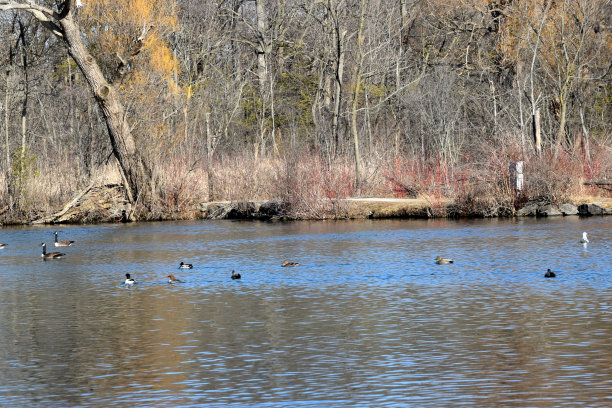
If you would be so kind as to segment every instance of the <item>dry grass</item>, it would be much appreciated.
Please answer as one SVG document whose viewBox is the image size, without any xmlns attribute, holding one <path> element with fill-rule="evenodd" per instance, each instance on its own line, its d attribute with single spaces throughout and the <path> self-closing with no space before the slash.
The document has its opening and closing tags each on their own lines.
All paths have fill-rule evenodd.
<svg viewBox="0 0 612 408">
<path fill-rule="evenodd" d="M 521 202 L 537 197 L 545 197 L 553 203 L 595 201 L 611 197 L 610 191 L 582 185 L 586 176 L 596 179 L 612 179 L 612 154 L 609 148 L 593 147 L 590 166 L 586 166 L 582 158 L 561 151 L 545 153 L 541 158 L 530 157 L 525 162 L 525 189 L 522 196 L 516 197 L 509 184 L 509 163 L 517 157 L 517 150 L 497 147 L 475 159 L 469 156 L 463 157 L 460 163 L 453 165 L 436 160 L 425 161 L 415 157 L 399 157 L 392 160 L 372 159 L 364 162 L 364 181 L 361 191 L 362 196 L 419 198 L 438 216 L 445 216 L 449 200 L 453 200 L 456 214 L 502 215 L 512 211 Z M 352 160 L 341 158 L 329 163 L 317 155 L 300 154 L 296 152 L 283 157 L 257 159 L 248 153 L 218 156 L 213 164 L 215 197 L 218 201 L 280 200 L 287 204 L 292 218 L 339 218 L 355 216 L 357 210 L 342 199 L 355 195 L 354 168 Z M 92 180 L 78 175 L 69 163 L 38 163 L 37 171 L 25 183 L 19 206 L 11 215 L 16 219 L 30 219 L 38 214 L 56 211 L 68 202 L 82 189 L 91 183 L 95 186 L 120 183 L 121 179 L 116 166 L 112 163 L 92 170 Z M 154 165 L 155 193 L 147 206 L 149 213 L 142 218 L 163 218 L 171 214 L 189 213 L 208 197 L 208 184 L 205 159 L 169 155 Z M 383 217 L 383 208 L 374 204 L 358 211 L 372 212 Z M 0 200 L 0 210 L 8 207 L 8 197 L 4 194 Z M 7 180 L 0 174 L 0 189 L 7 192 Z M 413 210 L 405 205 L 398 212 Z M 6 221 L 8 215 L 6 209 L 3 213 Z"/>
</svg>

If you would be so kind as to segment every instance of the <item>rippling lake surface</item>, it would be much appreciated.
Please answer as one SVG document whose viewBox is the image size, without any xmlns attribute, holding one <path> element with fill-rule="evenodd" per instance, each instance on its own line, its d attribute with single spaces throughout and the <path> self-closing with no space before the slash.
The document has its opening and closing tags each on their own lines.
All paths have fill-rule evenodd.
<svg viewBox="0 0 612 408">
<path fill-rule="evenodd" d="M 541 407 L 612 406 L 612 217 L 541 219 L 452 221 L 444 220 L 358 221 L 269 223 L 216 221 L 61 227 L 60 238 L 75 240 L 63 259 L 42 261 L 40 242 L 47 242 L 48 251 L 55 251 L 52 227 L 0 228 L 0 241 L 9 245 L 0 251 L 0 407 L 352 407 L 523 406 Z M 435 265 L 436 255 L 453 258 L 454 265 Z M 586 247 L 579 243 L 582 231 L 588 231 L 591 242 Z M 131 287 L 121 284 L 129 272 L 138 283 Z M 180 260 L 195 264 L 192 270 L 178 270 Z M 172 285 L 166 282 L 170 273 L 186 282 Z M 284 259 L 300 263 L 298 267 L 281 268 Z M 241 280 L 230 280 L 232 268 L 243 275 Z M 553 279 L 543 278 L 548 267 L 558 275 Z"/>
</svg>

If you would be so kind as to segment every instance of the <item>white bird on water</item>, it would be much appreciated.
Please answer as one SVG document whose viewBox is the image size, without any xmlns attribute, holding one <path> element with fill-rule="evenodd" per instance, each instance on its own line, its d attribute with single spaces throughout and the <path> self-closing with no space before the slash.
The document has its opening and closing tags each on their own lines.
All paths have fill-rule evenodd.
<svg viewBox="0 0 612 408">
<path fill-rule="evenodd" d="M 584 244 L 590 243 L 589 242 L 589 241 L 587 237 L 587 232 L 583 232 L 582 238 L 581 238 L 580 242 Z"/>
</svg>

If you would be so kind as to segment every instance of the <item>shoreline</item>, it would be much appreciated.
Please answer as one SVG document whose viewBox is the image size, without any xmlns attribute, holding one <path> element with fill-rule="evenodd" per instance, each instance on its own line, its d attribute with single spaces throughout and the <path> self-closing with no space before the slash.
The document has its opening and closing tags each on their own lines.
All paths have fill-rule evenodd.
<svg viewBox="0 0 612 408">
<path fill-rule="evenodd" d="M 493 200 L 481 199 L 462 206 L 451 199 L 368 197 L 355 197 L 333 200 L 323 199 L 317 204 L 326 210 L 320 213 L 301 213 L 298 209 L 292 208 L 290 203 L 278 200 L 252 201 L 225 201 L 203 202 L 180 211 L 136 212 L 125 199 L 120 185 L 109 185 L 87 189 L 87 193 L 80 193 L 60 211 L 48 214 L 39 212 L 34 216 L 0 222 L 0 226 L 9 225 L 42 225 L 69 224 L 92 225 L 106 223 L 122 223 L 141 221 L 162 221 L 222 219 L 278 221 L 307 220 L 391 219 L 470 218 L 552 217 L 557 216 L 601 216 L 612 215 L 612 198 L 602 197 L 579 197 L 567 202 L 557 205 L 545 198 L 537 198 L 526 202 L 518 209 L 511 203 L 498 203 Z"/>
</svg>

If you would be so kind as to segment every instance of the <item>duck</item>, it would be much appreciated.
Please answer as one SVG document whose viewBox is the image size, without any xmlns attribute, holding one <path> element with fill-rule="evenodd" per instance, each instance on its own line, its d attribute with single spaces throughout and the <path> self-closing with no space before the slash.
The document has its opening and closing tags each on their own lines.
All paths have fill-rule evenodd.
<svg viewBox="0 0 612 408">
<path fill-rule="evenodd" d="M 284 261 L 281 265 L 283 267 L 289 267 L 297 266 L 301 265 L 297 262 Z"/>
<path fill-rule="evenodd" d="M 444 264 L 450 264 L 455 262 L 452 259 L 444 258 L 437 256 L 435 260 L 437 265 Z"/>
<path fill-rule="evenodd" d="M 241 279 L 241 275 L 239 273 L 235 273 L 235 272 L 233 269 L 232 272 L 231 279 L 235 280 L 236 279 Z"/>
<path fill-rule="evenodd" d="M 556 277 L 556 274 L 554 272 L 553 273 L 549 267 L 547 270 L 547 271 L 544 276 L 546 278 L 552 278 Z"/>
<path fill-rule="evenodd" d="M 193 265 L 191 264 L 187 264 L 181 261 L 179 265 L 179 269 L 192 269 L 193 267 Z"/>
<path fill-rule="evenodd" d="M 70 246 L 76 241 L 70 240 L 68 240 L 58 241 L 58 231 L 54 231 L 55 239 L 54 245 L 57 247 Z"/>
<path fill-rule="evenodd" d="M 0 249 L 2 249 L 6 247 L 8 245 L 4 243 L 0 243 Z"/>
<path fill-rule="evenodd" d="M 42 253 L 41 255 L 43 259 L 57 259 L 62 257 L 66 255 L 65 254 L 60 252 L 53 252 L 47 253 L 46 250 L 46 243 L 41 243 L 42 249 Z"/>
<path fill-rule="evenodd" d="M 126 278 L 124 282 L 125 285 L 132 285 L 136 283 L 134 279 L 132 278 L 131 277 L 129 273 L 127 273 L 125 274 Z"/>
<path fill-rule="evenodd" d="M 584 244 L 589 243 L 589 241 L 587 237 L 587 232 L 583 232 L 582 235 L 582 239 L 581 237 L 580 242 Z"/>
<path fill-rule="evenodd" d="M 168 282 L 170 284 L 181 283 L 185 282 L 181 280 L 174 277 L 174 275 L 168 275 L 167 278 L 169 279 Z"/>
</svg>

